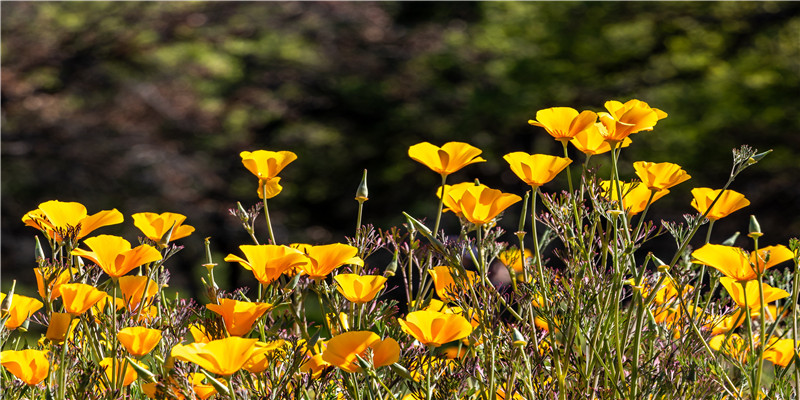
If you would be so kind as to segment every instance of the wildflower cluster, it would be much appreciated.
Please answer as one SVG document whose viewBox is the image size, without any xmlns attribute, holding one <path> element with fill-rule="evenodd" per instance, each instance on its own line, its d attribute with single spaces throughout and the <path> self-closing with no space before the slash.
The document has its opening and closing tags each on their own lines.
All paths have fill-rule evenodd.
<svg viewBox="0 0 800 400">
<path fill-rule="evenodd" d="M 242 165 L 257 177 L 258 208 L 233 210 L 252 240 L 224 258 L 230 268 L 245 268 L 258 282 L 257 288 L 219 288 L 214 275 L 218 267 L 206 238 L 206 303 L 164 295 L 170 273 L 166 261 L 182 248 L 174 243 L 195 233 L 182 214 L 139 213 L 131 218 L 143 235 L 136 246 L 120 236 L 91 235 L 103 226 L 122 223 L 125 217 L 115 209 L 89 215 L 84 206 L 74 202 L 47 201 L 21 219 L 40 232 L 36 248 L 38 299 L 12 291 L 1 294 L 2 388 L 7 398 L 285 399 L 358 399 L 719 398 L 791 398 L 800 388 L 798 309 L 800 244 L 759 246 L 762 233 L 755 217 L 751 217 L 752 252 L 735 246 L 736 235 L 722 244 L 709 243 L 714 222 L 750 204 L 744 196 L 728 188 L 739 173 L 765 156 L 745 147 L 735 151 L 731 175 L 722 189 L 693 188 L 685 222 L 662 222 L 660 227 L 645 218 L 651 205 L 691 176 L 678 165 L 667 162 L 636 161 L 632 166 L 638 179 L 629 180 L 619 175 L 620 156 L 634 134 L 652 130 L 667 114 L 638 100 L 606 102 L 604 113 L 561 107 L 540 110 L 529 124 L 542 128 L 563 146 L 564 156 L 513 152 L 503 157 L 510 170 L 531 189 L 521 194 L 507 193 L 475 181 L 448 183 L 448 176 L 483 159 L 481 150 L 466 143 L 416 144 L 408 149 L 409 157 L 442 176 L 433 228 L 407 213 L 405 226 L 380 231 L 361 223 L 362 209 L 368 198 L 366 170 L 355 196 L 359 208 L 355 236 L 337 244 L 277 243 L 271 226 L 268 201 L 281 193 L 279 173 L 298 157 L 290 151 L 242 151 Z M 667 232 L 675 238 L 676 250 L 672 255 L 646 253 L 645 243 Z M 508 236 L 496 223 L 518 203 L 522 205 L 517 231 Z M 608 153 L 611 175 L 601 180 L 588 160 Z M 21 339 L 32 322 L 47 328 L 35 345 Z M 440 221 L 451 214 L 461 222 L 458 233 L 439 229 Z M 542 188 L 562 174 L 567 176 L 567 189 L 547 192 Z M 795 274 L 769 274 L 768 269 L 791 260 Z M 578 169 L 567 156 L 570 143 L 586 157 Z M 693 250 L 689 242 L 707 224 L 705 245 Z M 259 240 L 255 227 L 263 210 L 268 238 Z M 392 262 L 375 266 L 377 252 Z"/>
</svg>

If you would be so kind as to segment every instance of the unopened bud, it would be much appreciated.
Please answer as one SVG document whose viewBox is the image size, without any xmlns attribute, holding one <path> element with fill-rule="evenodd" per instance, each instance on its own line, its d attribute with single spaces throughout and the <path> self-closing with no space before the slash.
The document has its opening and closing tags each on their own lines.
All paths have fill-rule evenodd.
<svg viewBox="0 0 800 400">
<path fill-rule="evenodd" d="M 521 333 L 517 328 L 514 328 L 513 333 L 513 340 L 512 344 L 513 346 L 518 348 L 522 348 L 526 346 L 528 341 L 527 340 Z"/>
<path fill-rule="evenodd" d="M 757 238 L 762 236 L 763 234 L 759 223 L 754 215 L 750 215 L 749 227 L 749 231 L 748 236 L 752 238 Z"/>
<path fill-rule="evenodd" d="M 42 261 L 45 257 L 44 252 L 43 250 L 40 242 L 38 236 L 36 236 L 35 239 L 35 258 L 37 262 L 38 262 Z"/>
<path fill-rule="evenodd" d="M 665 264 L 662 264 L 657 267 L 658 272 L 662 273 L 666 273 L 670 268 L 670 266 Z"/>
<path fill-rule="evenodd" d="M 737 231 L 731 236 L 729 238 L 722 242 L 723 245 L 728 246 L 733 246 L 736 240 L 740 234 L 741 233 Z"/>
<path fill-rule="evenodd" d="M 526 218 L 528 202 L 530 194 L 530 191 L 526 191 L 523 202 L 523 208 L 520 216 L 517 233 L 518 237 L 520 231 L 524 236 Z"/>
<path fill-rule="evenodd" d="M 365 168 L 362 179 L 356 193 L 355 199 L 362 203 L 368 200 L 367 174 L 367 170 Z"/>
<path fill-rule="evenodd" d="M 240 219 L 243 223 L 247 222 L 249 218 L 249 214 L 248 213 L 245 209 L 240 202 L 237 202 L 237 208 L 238 212 L 237 214 Z"/>
<path fill-rule="evenodd" d="M 398 252 L 396 249 L 392 260 L 387 266 L 383 274 L 383 276 L 388 278 L 394 276 L 398 267 Z"/>
<path fill-rule="evenodd" d="M 751 157 L 748 161 L 748 163 L 755 163 L 760 161 L 767 155 L 773 151 L 772 149 L 763 152 L 755 155 Z"/>
</svg>

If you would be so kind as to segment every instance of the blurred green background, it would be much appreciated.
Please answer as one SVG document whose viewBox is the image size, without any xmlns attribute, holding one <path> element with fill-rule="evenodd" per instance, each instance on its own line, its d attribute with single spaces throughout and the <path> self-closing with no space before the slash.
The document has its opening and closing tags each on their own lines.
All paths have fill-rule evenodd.
<svg viewBox="0 0 800 400">
<path fill-rule="evenodd" d="M 476 178 L 493 187 L 521 194 L 527 189 L 509 170 L 501 155 L 514 151 L 560 154 L 560 146 L 541 129 L 526 124 L 538 110 L 556 105 L 601 111 L 605 101 L 638 98 L 670 114 L 651 132 L 634 135 L 634 144 L 622 154 L 624 176 L 634 178 L 630 163 L 641 160 L 679 163 L 694 177 L 651 208 L 652 219 L 675 219 L 690 212 L 691 187 L 722 187 L 730 170 L 731 148 L 745 144 L 774 153 L 739 178 L 731 188 L 744 193 L 753 204 L 716 224 L 712 241 L 720 242 L 736 231 L 746 231 L 749 213 L 757 215 L 765 231 L 764 244 L 786 243 L 800 232 L 800 101 L 800 2 L 496 2 L 444 3 L 352 2 L 4 2 L 2 6 L 2 288 L 7 290 L 12 278 L 32 284 L 34 229 L 23 226 L 20 217 L 46 200 L 79 201 L 92 213 L 116 207 L 127 217 L 125 223 L 96 231 L 137 239 L 130 214 L 143 211 L 184 213 L 198 232 L 180 242 L 187 247 L 171 263 L 173 288 L 197 291 L 203 239 L 208 236 L 228 285 L 248 283 L 240 268 L 224 264 L 222 257 L 250 241 L 229 211 L 240 199 L 247 207 L 257 202 L 255 178 L 240 164 L 240 150 L 291 150 L 300 157 L 281 173 L 284 192 L 269 204 L 279 242 L 339 243 L 354 232 L 357 204 L 353 199 L 363 169 L 369 169 L 370 200 L 365 204 L 364 221 L 384 229 L 403 223 L 402 210 L 430 221 L 435 216 L 437 175 L 407 157 L 408 146 L 420 142 L 466 141 L 481 148 L 488 162 L 468 167 L 448 180 L 452 183 Z M 520 205 L 508 211 L 505 225 L 515 231 Z M 443 228 L 457 232 L 457 220 L 445 214 Z M 563 180 L 544 187 L 550 192 L 565 188 Z M 675 247 L 669 239 L 662 243 L 669 256 Z M 263 222 L 259 220 L 260 238 L 267 238 Z"/>
</svg>

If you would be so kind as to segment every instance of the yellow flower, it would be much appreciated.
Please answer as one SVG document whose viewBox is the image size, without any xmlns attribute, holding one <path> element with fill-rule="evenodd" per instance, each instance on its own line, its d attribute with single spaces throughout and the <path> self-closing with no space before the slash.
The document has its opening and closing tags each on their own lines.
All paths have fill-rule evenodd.
<svg viewBox="0 0 800 400">
<path fill-rule="evenodd" d="M 606 141 L 604 136 L 600 132 L 600 128 L 605 129 L 601 123 L 596 123 L 587 129 L 576 134 L 570 142 L 580 151 L 590 156 L 606 153 L 612 149 L 611 145 Z M 622 148 L 627 147 L 633 142 L 629 137 L 626 137 L 618 147 Z"/>
<path fill-rule="evenodd" d="M 228 333 L 233 336 L 242 336 L 247 334 L 251 329 L 256 320 L 262 316 L 267 311 L 272 308 L 272 304 L 266 303 L 237 301 L 232 299 L 220 299 L 220 304 L 207 304 L 206 307 L 210 310 L 222 316 Z"/>
<path fill-rule="evenodd" d="M 259 351 L 248 360 L 242 368 L 252 373 L 260 373 L 266 370 L 272 357 L 275 352 L 280 352 L 289 344 L 283 340 L 274 340 L 276 341 L 264 342 L 256 342 L 256 347 Z"/>
<path fill-rule="evenodd" d="M 410 147 L 408 151 L 409 157 L 442 175 L 449 175 L 472 163 L 485 162 L 486 160 L 479 156 L 482 151 L 466 143 L 460 142 L 449 142 L 444 144 L 441 148 L 427 142 L 423 142 Z"/>
<path fill-rule="evenodd" d="M 357 356 L 369 361 L 367 355 L 367 349 L 371 349 L 372 355 L 372 366 L 377 367 L 393 364 L 399 360 L 400 347 L 394 339 L 388 338 L 381 340 L 377 334 L 369 331 L 351 331 L 335 336 L 328 341 L 326 349 L 322 354 L 322 359 L 328 363 L 338 367 L 347 372 L 357 372 L 361 371 L 357 358 Z"/>
<path fill-rule="evenodd" d="M 162 331 L 155 329 L 151 329 L 143 327 L 129 327 L 121 330 L 116 334 L 119 341 L 129 353 L 137 357 L 141 357 L 151 352 L 160 341 L 162 336 Z"/>
<path fill-rule="evenodd" d="M 740 283 L 733 279 L 726 276 L 720 278 L 720 282 L 737 305 L 742 308 L 756 309 L 760 309 L 760 297 L 758 281 L 752 280 L 746 282 L 744 292 Z M 765 305 L 776 300 L 788 297 L 789 293 L 781 289 L 775 288 L 763 282 L 761 287 L 763 292 Z"/>
<path fill-rule="evenodd" d="M 313 355 L 308 355 L 306 360 L 303 363 L 300 368 L 300 372 L 305 373 L 311 372 L 311 379 L 317 379 L 329 368 L 333 366 L 322 359 L 322 353 Z"/>
<path fill-rule="evenodd" d="M 504 155 L 504 158 L 509 164 L 512 171 L 522 180 L 527 184 L 535 188 L 551 181 L 572 162 L 570 159 L 542 154 L 529 154 L 522 152 L 515 152 Z"/>
<path fill-rule="evenodd" d="M 726 276 L 739 281 L 745 281 L 757 279 L 757 271 L 761 272 L 775 265 L 793 258 L 792 251 L 782 245 L 764 247 L 758 251 L 758 256 L 754 253 L 748 254 L 741 248 L 729 246 L 711 244 L 707 244 L 691 253 L 694 263 L 710 266 L 720 271 Z"/>
<path fill-rule="evenodd" d="M 463 182 L 453 185 L 445 185 L 437 190 L 437 197 L 441 198 L 442 192 L 444 192 L 445 196 L 443 200 L 444 212 L 449 211 L 455 213 L 460 218 L 464 216 L 456 199 L 460 199 L 464 192 L 469 188 L 473 186 L 480 186 L 488 189 L 488 187 L 482 184 L 476 184 L 473 182 Z"/>
<path fill-rule="evenodd" d="M 656 293 L 653 301 L 657 304 L 665 304 L 677 299 L 679 293 L 678 288 L 672 278 L 666 278 L 659 289 Z M 685 285 L 682 289 L 681 293 L 684 295 L 692 291 L 694 287 L 690 285 Z M 648 287 L 644 293 L 644 297 L 649 296 L 650 291 Z"/>
<path fill-rule="evenodd" d="M 51 316 L 47 331 L 45 337 L 50 340 L 58 342 L 65 340 L 70 331 L 76 324 L 79 321 L 75 319 L 73 324 L 73 316 L 69 313 L 63 313 L 53 312 Z"/>
<path fill-rule="evenodd" d="M 209 372 L 220 375 L 228 376 L 240 370 L 250 359 L 260 351 L 256 347 L 257 339 L 247 339 L 234 336 L 205 343 L 195 343 L 187 345 L 176 345 L 171 352 L 171 356 L 179 360 L 190 362 L 198 365 Z"/>
<path fill-rule="evenodd" d="M 521 256 L 519 249 L 515 248 L 510 248 L 505 250 L 504 250 L 498 254 L 498 260 L 505 265 L 512 268 L 518 274 L 523 273 L 523 257 L 526 259 L 534 257 L 530 249 L 525 249 L 524 256 Z"/>
<path fill-rule="evenodd" d="M 22 220 L 26 225 L 31 226 L 45 232 L 50 236 L 61 242 L 63 239 L 62 235 L 73 229 L 81 228 L 75 234 L 75 239 L 81 239 L 100 227 L 121 223 L 124 219 L 123 215 L 116 209 L 101 211 L 92 215 L 87 215 L 87 210 L 82 204 L 75 202 L 63 202 L 52 200 L 40 204 L 38 209 L 26 213 Z"/>
<path fill-rule="evenodd" d="M 725 190 L 720 198 L 713 206 L 705 217 L 711 220 L 717 220 L 723 218 L 736 211 L 751 204 L 742 194 L 732 190 Z M 721 189 L 716 190 L 708 188 L 696 188 L 691 191 L 693 199 L 690 205 L 702 214 L 708 210 L 714 200 L 720 193 Z"/>
<path fill-rule="evenodd" d="M 160 252 L 151 246 L 143 244 L 133 249 L 128 241 L 120 237 L 108 235 L 101 235 L 84 240 L 85 244 L 92 250 L 77 249 L 73 250 L 72 254 L 85 258 L 95 263 L 99 266 L 110 276 L 115 279 L 120 277 L 138 266 L 163 259 Z"/>
<path fill-rule="evenodd" d="M 462 214 L 468 221 L 476 225 L 482 225 L 491 222 L 500 213 L 513 204 L 522 200 L 519 196 L 491 189 L 483 185 L 477 186 L 473 185 L 465 188 L 464 193 L 459 193 L 454 190 L 446 192 L 452 202 L 456 203 Z"/>
<path fill-rule="evenodd" d="M 286 271 L 290 269 L 299 267 L 307 263 L 308 259 L 303 252 L 287 246 L 279 245 L 242 245 L 238 247 L 246 257 L 244 259 L 234 254 L 229 254 L 224 260 L 228 262 L 237 262 L 246 269 L 251 270 L 257 280 L 263 284 L 270 284 L 276 280 Z"/>
<path fill-rule="evenodd" d="M 378 293 L 384 288 L 387 278 L 377 275 L 372 275 L 360 276 L 356 274 L 339 274 L 334 276 L 334 279 L 338 284 L 337 290 L 346 298 L 353 303 L 360 304 L 368 302 L 374 299 Z"/>
<path fill-rule="evenodd" d="M 190 373 L 190 381 L 192 385 L 192 389 L 195 394 L 202 400 L 208 399 L 212 396 L 218 392 L 213 385 L 205 383 L 206 378 L 203 373 L 198 372 L 196 373 Z"/>
<path fill-rule="evenodd" d="M 276 177 L 266 181 L 266 198 L 270 199 L 275 197 L 282 192 L 283 187 L 280 184 L 280 177 Z M 261 181 L 257 190 L 257 194 L 260 199 L 264 199 L 264 188 L 263 181 Z"/>
<path fill-rule="evenodd" d="M 770 361 L 774 364 L 786 367 L 790 364 L 794 356 L 798 354 L 798 349 L 795 349 L 794 340 L 792 339 L 783 339 L 772 341 L 763 353 L 763 359 Z"/>
<path fill-rule="evenodd" d="M 65 310 L 74 316 L 82 314 L 102 299 L 107 297 L 106 293 L 97 289 L 93 286 L 81 283 L 74 283 L 70 284 L 65 284 L 61 285 L 61 290 L 63 303 Z"/>
<path fill-rule="evenodd" d="M 644 210 L 652 193 L 645 185 L 634 182 L 632 183 L 620 182 L 620 190 L 622 194 L 622 208 L 627 211 L 628 215 L 636 215 Z M 618 199 L 618 192 L 616 186 L 611 184 L 611 181 L 601 181 L 600 185 L 603 190 L 606 197 L 616 202 Z M 651 202 L 652 203 L 669 193 L 669 190 L 666 189 L 655 192 Z"/>
<path fill-rule="evenodd" d="M 147 292 L 144 298 L 145 302 L 145 306 L 149 305 L 154 296 L 158 291 L 158 284 L 154 281 L 145 276 L 123 276 L 119 278 L 119 285 L 124 301 L 124 303 L 129 310 L 136 310 L 141 302 L 145 287 L 147 287 Z"/>
<path fill-rule="evenodd" d="M 167 212 L 160 214 L 149 212 L 132 214 L 135 226 L 142 231 L 145 236 L 157 243 L 161 242 L 167 232 L 172 228 L 172 234 L 167 242 L 177 240 L 188 236 L 194 232 L 195 228 L 191 226 L 183 224 L 186 219 L 185 215 Z"/>
<path fill-rule="evenodd" d="M 363 266 L 363 260 L 357 256 L 358 249 L 349 245 L 338 243 L 326 245 L 303 247 L 309 262 L 301 266 L 301 269 L 313 279 L 322 279 L 335 269 L 343 265 L 348 264 Z"/>
<path fill-rule="evenodd" d="M 616 101 L 608 101 L 604 104 L 609 113 L 602 112 L 597 114 L 603 127 L 600 127 L 600 134 L 608 141 L 612 143 L 619 143 L 631 134 L 646 130 L 652 130 L 659 120 L 667 117 L 667 114 L 658 109 L 651 108 L 647 103 L 634 99 L 624 103 Z"/>
<path fill-rule="evenodd" d="M 258 150 L 252 152 L 248 151 L 244 151 L 240 153 L 243 165 L 251 172 L 258 177 L 260 181 L 267 181 L 274 178 L 290 163 L 297 159 L 296 153 L 288 151 L 277 151 Z"/>
<path fill-rule="evenodd" d="M 27 349 L 18 351 L 10 350 L 0 352 L 0 362 L 8 371 L 28 385 L 33 386 L 43 381 L 48 375 L 50 364 L 47 358 L 47 352 L 38 350 Z"/>
<path fill-rule="evenodd" d="M 110 382 L 123 375 L 122 380 L 122 386 L 130 386 L 136 379 L 138 375 L 135 368 L 129 364 L 129 360 L 116 360 L 116 362 L 111 358 L 107 357 L 100 361 L 100 367 L 103 369 Z M 147 368 L 143 364 L 139 364 L 143 368 Z M 112 372 L 112 365 L 116 365 L 115 366 Z"/>
<path fill-rule="evenodd" d="M 642 180 L 642 184 L 651 190 L 658 191 L 670 188 L 691 178 L 691 176 L 678 165 L 669 162 L 657 163 L 641 161 L 632 163 L 638 177 Z"/>
<path fill-rule="evenodd" d="M 736 333 L 732 333 L 726 343 L 725 340 L 726 335 L 723 334 L 712 337 L 708 342 L 709 346 L 716 351 L 720 351 L 735 359 L 743 360 L 748 351 L 746 340 Z"/>
<path fill-rule="evenodd" d="M 553 107 L 537 111 L 536 116 L 536 120 L 530 120 L 527 122 L 531 125 L 542 127 L 555 139 L 559 141 L 568 141 L 579 133 L 585 130 L 594 124 L 598 115 L 591 111 L 584 111 L 579 114 L 577 110 L 567 107 Z"/>
<path fill-rule="evenodd" d="M 48 292 L 50 296 L 49 299 L 54 300 L 61 296 L 59 289 L 61 285 L 70 281 L 71 276 L 68 270 L 64 270 L 56 276 L 57 270 L 49 268 L 43 273 L 42 268 L 34 268 L 34 272 L 37 284 L 38 292 L 41 298 L 46 300 Z M 45 281 L 47 281 L 47 288 L 45 291 Z"/>
<path fill-rule="evenodd" d="M 43 303 L 36 299 L 18 294 L 14 294 L 7 311 L 1 315 L 0 319 L 8 317 L 5 323 L 5 327 L 10 330 L 14 330 L 20 326 L 34 313 L 43 307 Z M 0 292 L 0 304 L 5 303 L 6 294 Z"/>
<path fill-rule="evenodd" d="M 437 266 L 428 270 L 428 271 L 433 279 L 436 292 L 440 299 L 445 302 L 454 301 L 454 295 L 459 292 L 458 287 L 455 282 L 453 275 L 451 273 L 450 267 L 446 266 Z M 461 277 L 461 282 L 464 287 L 469 287 L 473 285 L 478 281 L 476 273 L 472 271 L 466 271 L 467 277 Z"/>
<path fill-rule="evenodd" d="M 420 310 L 412 312 L 407 315 L 405 320 L 398 318 L 398 321 L 403 331 L 417 339 L 421 344 L 437 347 L 449 342 L 466 338 L 472 332 L 473 328 L 469 321 L 462 316 L 455 314 L 449 314 L 433 311 Z"/>
<path fill-rule="evenodd" d="M 189 328 L 191 334 L 193 338 L 196 343 L 207 343 L 215 339 L 209 335 L 206 326 L 198 324 L 192 324 Z"/>
<path fill-rule="evenodd" d="M 739 327 L 745 321 L 745 317 L 741 314 L 743 310 L 739 309 L 728 315 L 721 317 L 713 317 L 708 318 L 708 322 L 704 324 L 704 326 L 711 329 L 711 335 L 717 335 L 728 332 Z"/>
</svg>

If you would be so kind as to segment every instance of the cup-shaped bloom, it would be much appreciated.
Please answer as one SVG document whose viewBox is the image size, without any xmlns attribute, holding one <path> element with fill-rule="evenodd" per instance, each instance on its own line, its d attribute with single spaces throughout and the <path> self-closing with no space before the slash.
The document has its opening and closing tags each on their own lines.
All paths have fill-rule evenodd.
<svg viewBox="0 0 800 400">
<path fill-rule="evenodd" d="M 159 330 L 142 327 L 129 327 L 121 330 L 116 334 L 119 341 L 129 353 L 137 357 L 141 357 L 151 352 L 160 341 L 163 333 Z"/>
<path fill-rule="evenodd" d="M 46 232 L 50 236 L 54 238 L 59 242 L 63 240 L 62 234 L 66 233 L 71 230 L 76 230 L 75 238 L 80 239 L 86 236 L 98 228 L 123 222 L 124 216 L 116 209 L 101 211 L 92 215 L 88 215 L 85 206 L 76 202 L 63 202 L 52 200 L 40 204 L 38 209 L 26 213 L 22 220 L 25 224 Z"/>
<path fill-rule="evenodd" d="M 179 360 L 190 362 L 198 365 L 209 372 L 215 374 L 227 376 L 236 372 L 242 368 L 253 355 L 259 351 L 256 346 L 257 339 L 247 339 L 234 336 L 205 343 L 194 343 L 187 345 L 176 345 L 171 352 L 171 356 Z"/>
<path fill-rule="evenodd" d="M 14 330 L 20 326 L 34 313 L 43 307 L 43 303 L 37 299 L 18 294 L 14 294 L 9 305 L 7 312 L 0 314 L 0 319 L 8 317 L 5 323 L 5 327 L 10 330 Z M 5 303 L 6 294 L 0 292 L 0 304 Z"/>
<path fill-rule="evenodd" d="M 309 262 L 300 267 L 311 279 L 322 279 L 335 269 L 343 265 L 347 264 L 363 266 L 363 260 L 357 256 L 358 250 L 356 247 L 339 243 L 325 245 L 303 247 Z"/>
<path fill-rule="evenodd" d="M 248 333 L 257 319 L 261 317 L 265 312 L 272 308 L 272 304 L 266 303 L 238 301 L 231 299 L 219 299 L 220 304 L 207 304 L 206 307 L 210 310 L 222 316 L 226 329 L 231 336 L 242 336 Z"/>
<path fill-rule="evenodd" d="M 440 299 L 445 302 L 453 301 L 455 293 L 459 293 L 459 285 L 456 284 L 455 279 L 449 266 L 437 266 L 428 270 L 428 271 L 432 278 L 433 278 L 435 290 Z M 468 287 L 472 286 L 478 281 L 476 272 L 471 271 L 466 271 L 467 276 L 460 279 L 461 287 Z"/>
<path fill-rule="evenodd" d="M 605 140 L 605 137 L 600 132 L 600 128 L 605 129 L 601 123 L 595 123 L 590 127 L 576 134 L 570 142 L 580 151 L 589 156 L 594 155 L 602 154 L 612 150 L 611 144 Z M 627 136 L 620 144 L 615 145 L 622 148 L 629 146 L 633 141 Z"/>
<path fill-rule="evenodd" d="M 192 385 L 192 389 L 195 394 L 199 399 L 204 400 L 209 398 L 218 392 L 214 387 L 214 386 L 208 383 L 205 383 L 206 377 L 203 373 L 198 372 L 196 373 L 190 373 L 190 381 Z"/>
<path fill-rule="evenodd" d="M 486 160 L 478 156 L 483 152 L 479 149 L 464 142 L 451 142 L 445 143 L 441 148 L 427 142 L 423 142 L 409 147 L 408 153 L 409 157 L 433 170 L 441 175 L 448 175 L 453 173 L 470 164 L 481 162 L 485 162 Z"/>
<path fill-rule="evenodd" d="M 503 157 L 509 164 L 512 171 L 522 180 L 527 184 L 535 188 L 540 186 L 552 180 L 572 162 L 569 158 L 560 157 L 542 154 L 530 154 L 522 152 L 515 152 L 507 154 Z"/>
<path fill-rule="evenodd" d="M 798 354 L 799 349 L 795 349 L 794 339 L 787 338 L 785 339 L 776 340 L 770 343 L 763 353 L 763 359 L 770 361 L 775 365 L 779 365 L 786 368 L 792 360 L 794 356 Z"/>
<path fill-rule="evenodd" d="M 642 180 L 642 184 L 651 190 L 656 191 L 662 190 L 670 188 L 691 178 L 691 176 L 678 165 L 669 162 L 657 163 L 641 161 L 632 163 L 638 177 Z"/>
<path fill-rule="evenodd" d="M 0 362 L 4 368 L 28 385 L 33 386 L 43 381 L 48 375 L 50 364 L 47 358 L 47 352 L 33 349 L 27 349 L 18 351 L 10 350 L 0 352 Z"/>
<path fill-rule="evenodd" d="M 594 124 L 597 119 L 597 114 L 591 111 L 584 111 L 580 113 L 575 109 L 568 107 L 554 107 L 537 111 L 536 116 L 536 120 L 528 120 L 529 125 L 542 127 L 555 139 L 561 141 L 568 141 L 576 135 Z"/>
<path fill-rule="evenodd" d="M 258 350 L 245 364 L 242 368 L 251 373 L 259 373 L 265 371 L 268 367 L 270 361 L 274 358 L 274 354 L 283 350 L 287 346 L 287 342 L 279 339 L 274 341 L 266 342 L 256 342 L 256 347 Z"/>
<path fill-rule="evenodd" d="M 262 186 L 261 182 L 268 181 L 274 178 L 290 163 L 297 159 L 296 153 L 288 151 L 276 151 L 259 150 L 251 152 L 247 150 L 240 153 L 243 165 L 252 173 L 258 177 L 260 182 L 259 186 Z"/>
<path fill-rule="evenodd" d="M 463 193 L 459 194 L 453 190 L 446 192 L 445 196 L 450 196 L 450 200 L 457 204 L 464 218 L 476 225 L 482 225 L 490 222 L 500 213 L 513 204 L 520 201 L 521 197 L 513 194 L 505 193 L 495 189 L 491 189 L 483 185 L 477 186 L 473 185 L 466 188 Z"/>
<path fill-rule="evenodd" d="M 457 200 L 461 198 L 467 189 L 473 186 L 478 186 L 489 189 L 486 185 L 480 184 L 476 184 L 473 182 L 463 182 L 453 185 L 445 185 L 437 190 L 437 197 L 442 198 L 442 192 L 446 193 L 443 199 L 442 199 L 445 212 L 449 211 L 455 213 L 460 218 L 464 217 L 461 210 L 460 205 Z"/>
<path fill-rule="evenodd" d="M 740 283 L 733 279 L 728 277 L 721 277 L 720 282 L 737 305 L 742 308 L 755 309 L 760 309 L 760 301 L 759 282 L 756 280 L 747 281 L 744 289 Z M 763 282 L 760 289 L 763 291 L 765 305 L 776 300 L 788 297 L 789 293 L 781 289 L 773 287 Z"/>
<path fill-rule="evenodd" d="M 71 253 L 91 261 L 99 266 L 110 276 L 115 279 L 127 273 L 138 266 L 163 259 L 161 253 L 153 247 L 145 244 L 140 245 L 135 248 L 131 248 L 131 244 L 126 240 L 118 236 L 106 235 L 102 235 L 86 239 L 85 244 L 92 250 L 76 249 Z"/>
<path fill-rule="evenodd" d="M 157 243 L 161 243 L 163 239 L 165 245 L 169 241 L 177 240 L 188 236 L 194 232 L 195 228 L 189 225 L 183 225 L 187 217 L 177 213 L 166 212 L 161 214 L 150 212 L 144 212 L 131 215 L 135 226 L 147 237 Z M 172 228 L 172 233 L 168 239 L 164 237 L 170 230 Z"/>
<path fill-rule="evenodd" d="M 60 291 L 60 285 L 70 282 L 71 276 L 68 270 L 64 270 L 59 273 L 54 269 L 43 272 L 42 268 L 34 268 L 34 272 L 37 284 L 37 289 L 41 298 L 46 300 L 48 295 L 50 300 L 54 300 L 61 296 Z"/>
<path fill-rule="evenodd" d="M 523 254 L 518 248 L 510 248 L 503 251 L 498 254 L 498 260 L 507 267 L 511 267 L 517 274 L 523 273 L 524 258 L 525 260 L 534 256 L 530 249 L 525 249 Z"/>
<path fill-rule="evenodd" d="M 74 327 L 72 313 L 63 313 L 53 312 L 51 316 L 45 338 L 57 342 L 65 340 L 70 330 Z M 76 324 L 78 320 L 74 320 Z"/>
<path fill-rule="evenodd" d="M 721 196 L 717 202 L 713 204 L 713 206 L 705 217 L 711 220 L 717 220 L 723 218 L 736 211 L 749 205 L 750 201 L 746 199 L 744 195 L 733 190 L 725 190 L 724 192 L 720 189 L 715 190 L 708 188 L 696 188 L 691 191 L 693 199 L 690 205 L 703 215 L 711 207 L 714 200 L 722 192 Z"/>
<path fill-rule="evenodd" d="M 347 299 L 352 302 L 359 304 L 368 302 L 374 299 L 378 293 L 384 288 L 387 278 L 379 275 L 370 275 L 360 276 L 356 274 L 339 274 L 334 276 L 334 279 L 338 284 L 337 290 Z"/>
<path fill-rule="evenodd" d="M 691 255 L 694 263 L 710 266 L 720 271 L 726 276 L 739 281 L 749 281 L 757 278 L 757 274 L 779 263 L 792 259 L 793 255 L 791 251 L 783 245 L 769 246 L 759 249 L 758 254 L 754 253 L 749 254 L 739 247 L 711 244 L 707 244 L 699 249 L 693 251 Z"/>
<path fill-rule="evenodd" d="M 100 367 L 104 370 L 109 381 L 113 381 L 121 376 L 122 376 L 122 386 L 130 386 L 136 379 L 138 375 L 135 368 L 131 365 L 127 359 L 119 360 L 119 359 L 115 361 L 111 358 L 106 357 L 100 361 Z M 147 368 L 143 365 L 139 364 L 143 368 Z"/>
<path fill-rule="evenodd" d="M 667 117 L 667 114 L 660 110 L 655 108 L 651 108 L 647 103 L 634 99 L 624 103 L 613 101 L 607 101 L 605 104 L 608 113 L 602 112 L 598 114 L 599 120 L 603 126 L 600 130 L 606 141 L 614 143 L 620 142 L 631 134 L 646 130 L 652 130 L 659 120 Z"/>
<path fill-rule="evenodd" d="M 335 336 L 328 341 L 326 349 L 322 354 L 322 360 L 347 372 L 357 372 L 361 370 L 357 357 L 360 357 L 368 361 L 366 354 L 368 348 L 372 350 L 372 363 L 374 367 L 378 367 L 393 364 L 399 360 L 400 348 L 397 342 L 392 338 L 388 337 L 382 341 L 377 334 L 370 331 L 350 331 Z"/>
<path fill-rule="evenodd" d="M 398 318 L 398 321 L 403 331 L 412 336 L 424 345 L 433 346 L 437 347 L 449 342 L 466 338 L 472 332 L 473 328 L 469 321 L 461 315 L 455 314 L 450 314 L 434 311 L 420 310 L 412 312 L 407 315 L 405 320 Z"/>
<path fill-rule="evenodd" d="M 142 296 L 144 295 L 145 304 L 148 305 L 158 291 L 158 283 L 145 276 L 123 276 L 118 279 L 120 289 L 123 297 L 124 303 L 129 310 L 136 310 L 142 300 Z M 147 289 L 147 293 L 145 295 L 145 288 Z"/>
<path fill-rule="evenodd" d="M 106 298 L 107 294 L 90 285 L 81 283 L 62 284 L 61 289 L 63 304 L 66 311 L 74 316 L 82 314 L 102 299 Z"/>
<path fill-rule="evenodd" d="M 231 253 L 223 259 L 228 262 L 237 262 L 243 267 L 251 271 L 257 280 L 263 284 L 269 284 L 276 280 L 286 271 L 292 268 L 296 268 L 301 266 L 308 262 L 308 259 L 302 251 L 287 246 L 279 245 L 241 245 L 239 248 L 245 256 L 245 259 Z"/>
<path fill-rule="evenodd" d="M 624 182 L 620 182 L 620 191 L 622 194 L 622 208 L 627 211 L 628 215 L 635 215 L 641 212 L 646 208 L 648 200 L 652 196 L 651 204 L 670 192 L 666 189 L 653 192 L 644 185 L 636 182 L 630 183 Z M 601 181 L 600 185 L 603 190 L 606 197 L 613 201 L 618 201 L 618 191 L 616 185 L 612 185 L 610 181 Z"/>
</svg>

